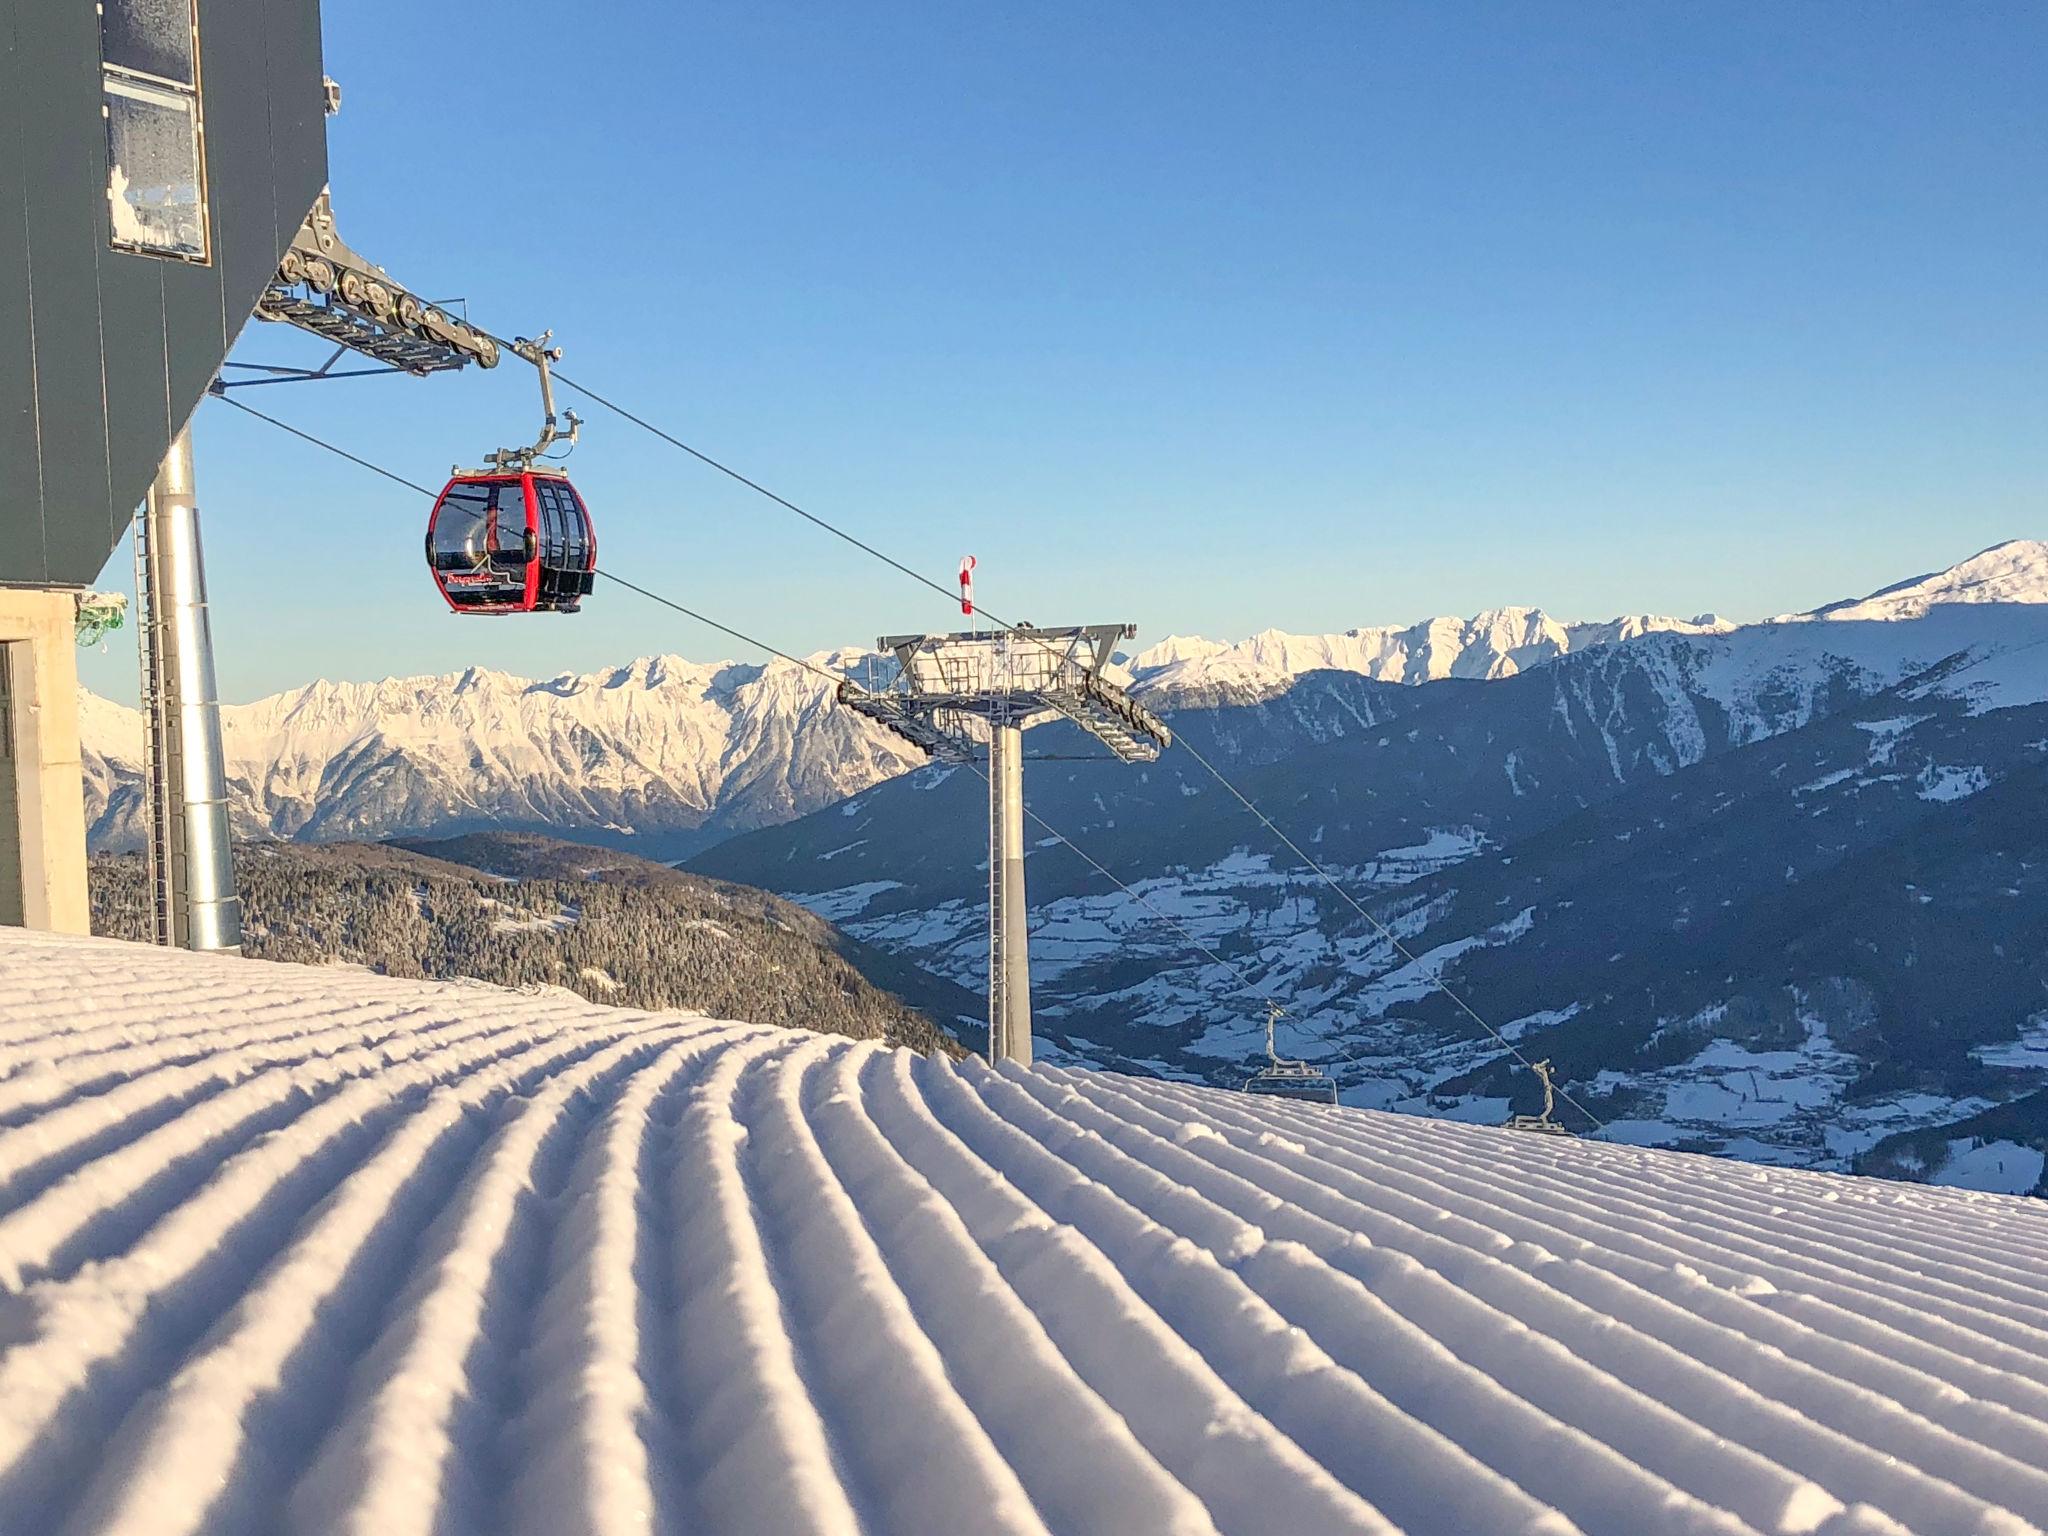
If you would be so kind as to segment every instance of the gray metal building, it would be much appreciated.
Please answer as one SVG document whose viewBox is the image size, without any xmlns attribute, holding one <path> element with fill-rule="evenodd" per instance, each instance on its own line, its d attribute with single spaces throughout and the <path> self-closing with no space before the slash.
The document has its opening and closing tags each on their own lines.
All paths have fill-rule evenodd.
<svg viewBox="0 0 2048 1536">
<path fill-rule="evenodd" d="M 319 3 L 311 0 L 12 0 L 0 10 L 0 462 L 9 468 L 0 496 L 0 585 L 81 586 L 95 581 L 177 434 L 201 399 L 327 179 Z"/>
<path fill-rule="evenodd" d="M 8 471 L 0 490 L 0 922 L 83 932 L 88 917 L 73 625 L 77 591 L 95 582 L 146 494 L 166 547 L 177 557 L 169 620 L 149 625 L 143 644 L 165 680 L 151 742 L 154 777 L 177 792 L 155 795 L 166 830 L 151 867 L 197 894 L 186 905 L 206 922 L 177 936 L 195 947 L 233 948 L 239 938 L 221 797 L 217 730 L 187 424 L 326 184 L 325 107 L 318 0 L 7 0 L 0 7 L 0 462 Z"/>
</svg>

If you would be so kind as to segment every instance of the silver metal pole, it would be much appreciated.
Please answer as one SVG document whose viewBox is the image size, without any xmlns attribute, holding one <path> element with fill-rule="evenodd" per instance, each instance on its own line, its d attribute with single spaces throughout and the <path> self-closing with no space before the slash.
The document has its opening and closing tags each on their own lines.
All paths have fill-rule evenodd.
<svg viewBox="0 0 2048 1536">
<path fill-rule="evenodd" d="M 242 943 L 241 910 L 233 879 L 223 751 L 206 595 L 189 427 L 174 440 L 148 495 L 145 579 L 152 589 L 144 606 L 150 620 L 140 641 L 154 650 L 144 675 L 153 676 L 160 697 L 142 702 L 160 725 L 150 768 L 164 835 L 173 942 L 198 951 L 237 951 Z"/>
<path fill-rule="evenodd" d="M 991 849 L 992 869 L 999 875 L 998 898 L 990 918 L 1000 936 L 1000 1029 L 995 1051 L 1000 1057 L 1028 1066 L 1032 1060 L 1031 1016 L 1024 843 L 1022 730 L 1016 725 L 994 721 L 991 731 L 991 782 L 997 810 L 991 821 L 996 844 Z"/>
<path fill-rule="evenodd" d="M 987 777 L 988 802 L 987 867 L 987 920 L 988 926 L 987 1015 L 988 1033 L 986 1059 L 992 1067 L 1003 1058 L 1004 983 L 1002 901 L 1002 779 L 997 759 L 999 751 L 992 722 Z"/>
</svg>

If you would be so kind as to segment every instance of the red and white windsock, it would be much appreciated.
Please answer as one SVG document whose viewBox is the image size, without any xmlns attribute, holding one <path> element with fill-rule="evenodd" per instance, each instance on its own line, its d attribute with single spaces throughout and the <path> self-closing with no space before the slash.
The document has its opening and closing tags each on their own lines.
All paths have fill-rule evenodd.
<svg viewBox="0 0 2048 1536">
<path fill-rule="evenodd" d="M 958 576 L 962 614 L 971 617 L 975 611 L 973 597 L 973 572 L 977 563 L 975 557 L 968 555 L 961 559 Z"/>
</svg>

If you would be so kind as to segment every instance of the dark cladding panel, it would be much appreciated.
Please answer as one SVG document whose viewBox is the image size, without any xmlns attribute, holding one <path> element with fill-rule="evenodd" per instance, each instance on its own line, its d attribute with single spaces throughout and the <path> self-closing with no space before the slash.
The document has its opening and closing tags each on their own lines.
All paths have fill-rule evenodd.
<svg viewBox="0 0 2048 1536">
<path fill-rule="evenodd" d="M 180 428 L 198 406 L 226 354 L 221 314 L 222 288 L 218 248 L 214 264 L 203 267 L 184 263 L 162 263 L 163 318 L 173 430 Z"/>
<path fill-rule="evenodd" d="M 271 146 L 279 254 L 291 242 L 328 180 L 320 9 L 317 0 L 293 0 L 282 4 L 251 0 L 208 0 L 213 4 L 243 4 L 264 17 L 272 131 Z"/>
<path fill-rule="evenodd" d="M 18 552 L 5 561 L 40 567 L 44 559 L 39 456 L 34 417 L 33 374 L 30 344 L 28 275 L 25 263 L 12 257 L 26 247 L 18 86 L 23 61 L 15 43 L 14 6 L 0 13 L 0 465 L 8 465 L 9 485 L 0 494 L 0 551 Z"/>
<path fill-rule="evenodd" d="M 148 486 L 170 435 L 164 331 L 164 276 L 169 269 L 191 270 L 184 265 L 111 248 L 111 215 L 106 198 L 98 202 L 98 259 L 110 495 L 106 544 L 110 550 L 127 528 L 142 492 L 129 493 L 130 486 Z"/>
<path fill-rule="evenodd" d="M 143 493 L 131 488 L 148 486 L 170 437 L 166 368 L 163 346 L 163 274 L 167 264 L 152 258 L 108 250 L 101 258 L 100 307 L 111 354 L 105 377 L 111 481 L 117 498 L 110 509 L 112 540 L 117 543 Z M 136 338 L 130 346 L 119 344 L 122 337 Z"/>
<path fill-rule="evenodd" d="M 179 431 L 196 408 L 229 348 L 222 310 L 223 231 L 238 224 L 237 215 L 268 182 L 267 156 L 253 182 L 244 174 L 249 160 L 247 145 L 234 146 L 236 136 L 251 132 L 268 137 L 262 90 L 248 90 L 245 82 L 261 82 L 261 51 L 256 51 L 254 73 L 231 44 L 241 18 L 214 0 L 207 0 L 198 10 L 202 71 L 204 132 L 202 153 L 207 172 L 210 263 L 159 262 L 171 432 Z"/>
<path fill-rule="evenodd" d="M 107 68 L 103 78 L 101 7 L 88 0 L 0 0 L 0 147 L 0 462 L 9 465 L 12 489 L 0 498 L 0 582 L 83 585 L 97 578 L 177 429 L 197 406 L 326 178 L 318 0 L 197 0 L 198 69 L 174 25 L 190 0 L 105 0 Z M 193 141 L 138 136 L 150 111 L 188 125 L 194 80 L 203 124 L 205 223 L 200 223 Z M 115 103 L 127 193 L 120 207 L 123 249 L 115 249 L 104 100 Z"/>
<path fill-rule="evenodd" d="M 17 95 L 23 141 L 33 360 L 43 471 L 42 484 L 48 575 L 58 582 L 90 582 L 107 559 L 110 504 L 98 313 L 97 266 L 104 219 L 106 151 L 100 107 L 98 20 L 89 5 L 41 3 L 16 7 L 17 46 L 25 58 Z"/>
<path fill-rule="evenodd" d="M 206 105 L 209 180 L 218 186 L 249 189 L 238 196 L 217 200 L 212 224 L 218 279 L 216 320 L 224 350 L 231 347 L 266 284 L 271 280 L 286 243 L 277 239 L 273 193 L 271 107 L 267 92 L 208 93 Z M 206 79 L 262 80 L 268 78 L 263 0 L 208 0 L 201 40 Z"/>
</svg>

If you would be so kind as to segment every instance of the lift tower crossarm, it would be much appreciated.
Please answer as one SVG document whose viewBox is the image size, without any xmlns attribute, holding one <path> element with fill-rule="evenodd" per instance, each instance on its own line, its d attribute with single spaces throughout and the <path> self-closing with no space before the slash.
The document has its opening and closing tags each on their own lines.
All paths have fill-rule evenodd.
<svg viewBox="0 0 2048 1536">
<path fill-rule="evenodd" d="M 899 674 L 889 690 L 871 691 L 848 682 L 839 688 L 840 701 L 871 716 L 942 760 L 960 761 L 973 754 L 973 741 L 964 731 L 965 716 L 990 714 L 992 696 L 1000 699 L 1000 713 L 1023 727 L 1061 715 L 1098 738 L 1120 761 L 1153 762 L 1172 739 L 1170 728 L 1155 714 L 1103 676 L 1117 642 L 1134 636 L 1135 625 L 1113 624 L 1042 629 L 1021 625 L 1004 634 L 972 633 L 879 637 L 878 648 L 895 654 Z"/>
<path fill-rule="evenodd" d="M 936 760 L 953 763 L 972 762 L 975 756 L 971 742 L 962 737 L 928 723 L 921 712 L 898 693 L 865 689 L 851 679 L 841 680 L 837 690 L 837 701 L 877 721 Z"/>
</svg>

